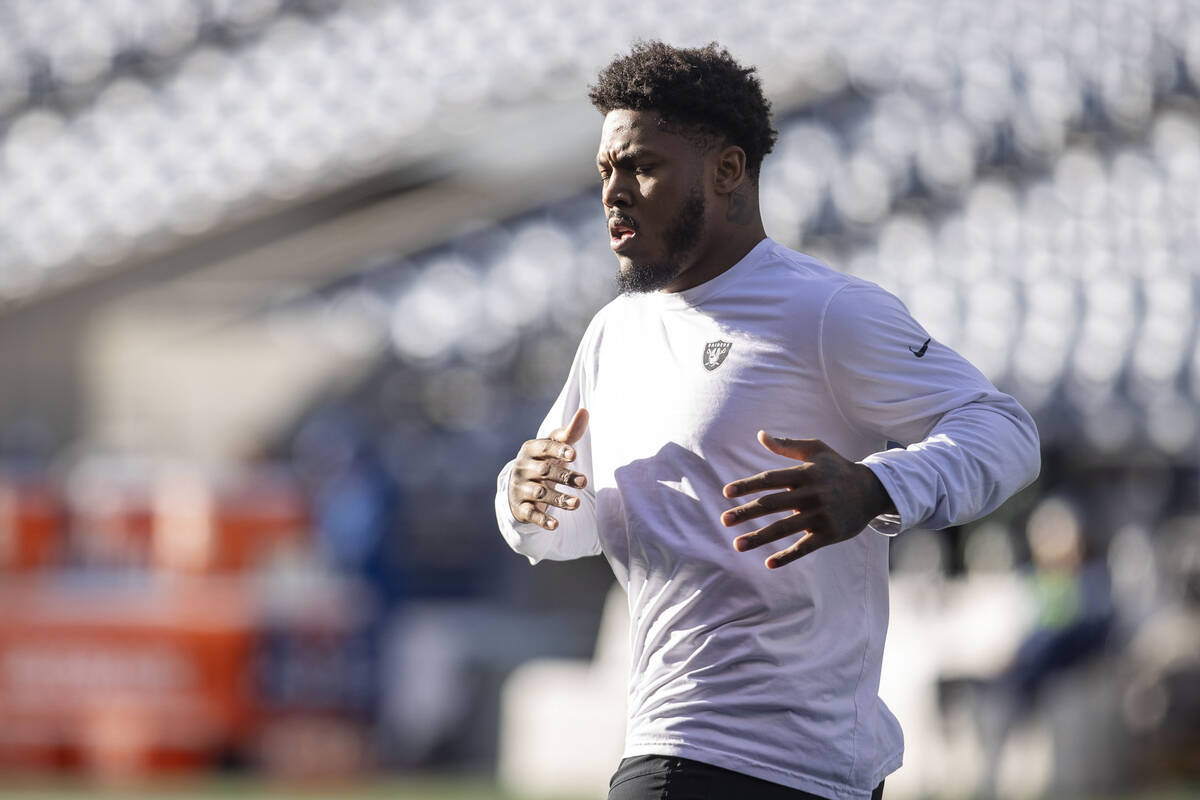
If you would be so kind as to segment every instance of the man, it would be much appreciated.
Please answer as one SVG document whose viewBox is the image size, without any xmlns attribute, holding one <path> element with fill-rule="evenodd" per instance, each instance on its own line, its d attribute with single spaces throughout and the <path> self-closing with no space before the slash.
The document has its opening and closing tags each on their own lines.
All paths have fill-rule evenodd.
<svg viewBox="0 0 1200 800">
<path fill-rule="evenodd" d="M 767 239 L 759 213 L 757 186 L 760 165 L 775 138 L 757 77 L 717 46 L 680 50 L 657 42 L 638 46 L 602 71 L 589 99 L 605 115 L 597 163 L 622 294 L 598 313 L 584 335 L 565 385 L 539 432 L 500 473 L 496 506 L 500 529 L 512 548 L 533 561 L 604 554 L 629 596 L 632 650 L 625 755 L 611 786 L 609 798 L 879 798 L 884 777 L 901 764 L 902 738 L 898 723 L 877 696 L 887 616 L 887 539 L 875 533 L 960 524 L 987 513 L 1037 475 L 1038 437 L 1029 415 L 954 352 L 931 339 L 896 298 L 872 284 L 850 277 Z M 766 547 L 766 562 L 742 553 Z"/>
</svg>

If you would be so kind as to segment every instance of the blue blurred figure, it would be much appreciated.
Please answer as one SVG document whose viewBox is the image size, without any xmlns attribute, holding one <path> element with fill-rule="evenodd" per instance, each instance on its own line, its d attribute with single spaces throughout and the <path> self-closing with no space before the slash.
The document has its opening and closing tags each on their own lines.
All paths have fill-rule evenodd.
<svg viewBox="0 0 1200 800">
<path fill-rule="evenodd" d="M 333 408 L 318 411 L 300 428 L 295 441 L 295 457 L 298 470 L 309 489 L 320 554 L 324 562 L 342 573 L 359 577 L 367 582 L 376 595 L 380 612 L 385 614 L 404 598 L 405 590 L 403 539 L 396 535 L 400 512 L 399 490 L 371 436 L 349 412 Z"/>
</svg>

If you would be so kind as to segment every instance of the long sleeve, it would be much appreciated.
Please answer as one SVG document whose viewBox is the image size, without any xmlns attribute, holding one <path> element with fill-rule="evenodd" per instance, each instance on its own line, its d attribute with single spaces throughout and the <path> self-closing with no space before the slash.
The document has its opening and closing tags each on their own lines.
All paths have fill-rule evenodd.
<svg viewBox="0 0 1200 800">
<path fill-rule="evenodd" d="M 583 489 L 560 487 L 561 491 L 579 496 L 580 506 L 572 511 L 553 508 L 548 512 L 560 523 L 555 531 L 548 531 L 535 524 L 518 522 L 513 516 L 508 501 L 508 481 L 516 459 L 507 463 L 498 475 L 495 508 L 499 530 L 513 551 L 526 556 L 534 565 L 541 560 L 568 560 L 602 553 L 596 522 L 596 499 L 592 483 L 593 479 L 591 437 L 590 431 L 585 431 L 583 437 L 573 445 L 576 451 L 576 459 L 572 466 L 588 478 L 589 485 Z M 552 431 L 567 424 L 578 408 L 585 407 L 584 374 L 590 357 L 590 329 L 579 346 L 566 383 L 539 428 L 537 438 L 547 438 Z"/>
<path fill-rule="evenodd" d="M 1039 439 L 1032 417 L 1011 397 L 998 391 L 977 369 L 950 348 L 931 339 L 898 299 L 872 284 L 850 285 L 831 298 L 822 321 L 821 354 L 831 393 L 847 421 L 860 430 L 905 446 L 873 454 L 861 460 L 878 476 L 897 507 L 899 520 L 883 518 L 872 526 L 879 532 L 892 533 L 917 526 L 939 528 L 962 524 L 984 516 L 1037 477 L 1040 467 Z"/>
</svg>

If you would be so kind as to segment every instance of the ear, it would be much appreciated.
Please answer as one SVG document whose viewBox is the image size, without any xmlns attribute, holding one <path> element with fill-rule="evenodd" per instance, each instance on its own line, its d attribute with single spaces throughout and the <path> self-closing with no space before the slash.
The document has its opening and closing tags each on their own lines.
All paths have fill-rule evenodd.
<svg viewBox="0 0 1200 800">
<path fill-rule="evenodd" d="M 716 158 L 714 188 L 718 195 L 731 194 L 746 181 L 746 155 L 743 149 L 735 145 L 729 145 L 718 151 Z"/>
</svg>

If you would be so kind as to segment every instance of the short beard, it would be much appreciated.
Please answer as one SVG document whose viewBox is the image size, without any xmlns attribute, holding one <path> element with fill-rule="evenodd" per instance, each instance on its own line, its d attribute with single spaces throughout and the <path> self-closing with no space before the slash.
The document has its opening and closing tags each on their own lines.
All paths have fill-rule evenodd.
<svg viewBox="0 0 1200 800">
<path fill-rule="evenodd" d="M 632 264 L 627 268 L 618 269 L 617 284 L 621 294 L 631 294 L 646 293 L 662 289 L 682 273 L 685 267 L 683 259 L 699 242 L 702 231 L 706 202 L 703 190 L 698 184 L 691 191 L 681 206 L 676 222 L 666 233 L 667 254 L 662 262 L 649 264 Z"/>
</svg>

